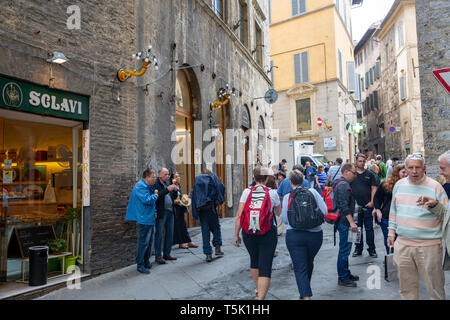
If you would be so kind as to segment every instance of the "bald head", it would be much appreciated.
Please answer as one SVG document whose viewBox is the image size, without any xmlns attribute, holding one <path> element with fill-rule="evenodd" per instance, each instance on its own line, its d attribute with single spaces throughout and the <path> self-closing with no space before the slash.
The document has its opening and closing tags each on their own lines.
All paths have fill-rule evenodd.
<svg viewBox="0 0 450 320">
<path fill-rule="evenodd" d="M 158 176 L 160 180 L 160 181 L 164 182 L 168 180 L 169 176 L 169 172 L 167 168 L 161 168 L 158 172 Z"/>
</svg>

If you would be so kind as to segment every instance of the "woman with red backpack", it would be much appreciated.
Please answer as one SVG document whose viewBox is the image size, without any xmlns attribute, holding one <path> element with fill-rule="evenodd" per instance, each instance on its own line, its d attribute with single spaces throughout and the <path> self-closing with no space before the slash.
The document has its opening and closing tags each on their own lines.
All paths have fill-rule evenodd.
<svg viewBox="0 0 450 320">
<path fill-rule="evenodd" d="M 241 242 L 239 234 L 241 228 L 243 241 L 250 255 L 250 269 L 252 277 L 256 287 L 255 292 L 259 300 L 264 300 L 269 288 L 272 268 L 272 264 L 277 243 L 277 227 L 273 213 L 279 216 L 281 212 L 280 200 L 275 190 L 270 189 L 265 186 L 268 181 L 269 176 L 274 174 L 269 168 L 260 168 L 258 167 L 254 169 L 253 174 L 256 185 L 244 190 L 241 197 L 236 216 L 234 244 L 238 247 Z"/>
</svg>

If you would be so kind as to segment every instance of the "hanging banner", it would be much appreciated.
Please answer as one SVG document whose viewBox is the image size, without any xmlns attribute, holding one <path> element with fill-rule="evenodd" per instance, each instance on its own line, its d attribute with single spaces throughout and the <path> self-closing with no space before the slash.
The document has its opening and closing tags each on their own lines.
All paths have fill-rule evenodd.
<svg viewBox="0 0 450 320">
<path fill-rule="evenodd" d="M 86 207 L 90 206 L 90 148 L 89 133 L 89 129 L 83 130 L 82 145 L 82 162 L 83 160 L 82 167 L 82 192 L 83 206 Z"/>
</svg>

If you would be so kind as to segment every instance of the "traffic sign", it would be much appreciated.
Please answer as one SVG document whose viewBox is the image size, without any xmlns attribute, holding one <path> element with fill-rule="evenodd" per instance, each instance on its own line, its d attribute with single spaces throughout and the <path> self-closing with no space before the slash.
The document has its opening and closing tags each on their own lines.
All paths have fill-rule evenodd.
<svg viewBox="0 0 450 320">
<path fill-rule="evenodd" d="M 450 68 L 444 68 L 446 69 L 442 69 L 434 70 L 432 71 L 435 76 L 437 79 L 443 86 L 447 91 L 447 93 L 450 93 Z"/>
<path fill-rule="evenodd" d="M 393 133 L 397 130 L 396 129 L 394 126 L 391 126 L 389 129 L 390 132 Z"/>
<path fill-rule="evenodd" d="M 322 124 L 322 119 L 319 117 L 317 120 L 317 125 L 320 127 Z"/>
</svg>

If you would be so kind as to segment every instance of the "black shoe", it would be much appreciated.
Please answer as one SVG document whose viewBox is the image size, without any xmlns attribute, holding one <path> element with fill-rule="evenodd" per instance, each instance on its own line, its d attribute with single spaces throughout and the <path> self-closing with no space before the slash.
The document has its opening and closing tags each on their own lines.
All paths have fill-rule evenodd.
<svg viewBox="0 0 450 320">
<path fill-rule="evenodd" d="M 220 246 L 217 246 L 215 249 L 215 255 L 218 256 L 223 256 L 224 254 L 224 252 L 222 252 Z"/>
<path fill-rule="evenodd" d="M 377 253 L 375 252 L 371 252 L 373 253 L 369 252 L 369 256 L 373 258 L 377 258 Z"/>
<path fill-rule="evenodd" d="M 212 259 L 212 255 L 211 254 L 207 254 L 206 257 L 206 262 L 210 262 L 214 259 Z"/>
<path fill-rule="evenodd" d="M 355 257 L 363 255 L 362 254 L 362 252 L 360 252 L 354 251 L 352 255 L 352 257 Z"/>
<path fill-rule="evenodd" d="M 147 268 L 140 266 L 138 268 L 137 266 L 137 271 L 144 274 L 149 274 L 150 272 Z"/>
<path fill-rule="evenodd" d="M 359 281 L 359 276 L 354 275 L 350 274 L 350 276 L 348 278 L 353 281 Z"/>
<path fill-rule="evenodd" d="M 357 286 L 356 282 L 352 281 L 350 278 L 346 278 L 342 280 L 338 280 L 338 285 L 348 287 L 357 287 Z"/>
</svg>

